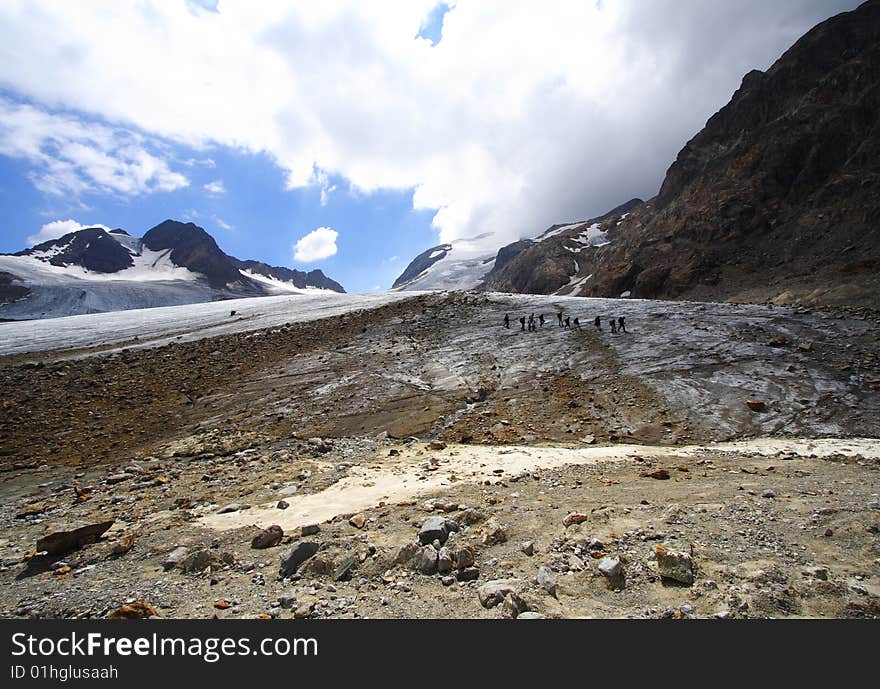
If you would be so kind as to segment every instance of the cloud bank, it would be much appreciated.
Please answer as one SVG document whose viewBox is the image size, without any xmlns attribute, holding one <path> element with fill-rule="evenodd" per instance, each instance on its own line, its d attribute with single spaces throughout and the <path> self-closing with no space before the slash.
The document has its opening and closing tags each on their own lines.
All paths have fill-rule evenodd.
<svg viewBox="0 0 880 689">
<path fill-rule="evenodd" d="M 494 232 L 492 243 L 538 233 L 549 224 L 594 216 L 633 196 L 653 196 L 678 150 L 732 94 L 750 68 L 767 68 L 793 41 L 819 21 L 859 3 L 845 0 L 620 0 L 514 3 L 498 0 L 461 0 L 449 5 L 437 43 L 417 35 L 438 3 L 431 0 L 374 3 L 346 0 L 338 2 L 221 0 L 215 3 L 171 1 L 60 3 L 49 0 L 9 0 L 0 5 L 0 84 L 47 108 L 59 107 L 100 114 L 110 122 L 199 148 L 217 144 L 270 154 L 286 174 L 288 187 L 319 186 L 324 204 L 331 200 L 328 173 L 346 179 L 355 192 L 368 194 L 377 189 L 413 189 L 414 208 L 436 210 L 433 221 L 442 242 Z M 91 188 L 131 194 L 185 184 L 187 179 L 134 141 L 123 143 L 103 127 L 76 134 L 77 123 L 67 118 L 51 118 L 37 128 L 26 153 L 18 149 L 17 133 L 0 135 L 0 153 L 31 156 L 39 162 L 36 182 L 47 191 L 61 193 Z M 25 106 L 26 121 L 37 120 L 41 108 Z M 15 131 L 35 132 L 32 123 Z"/>
<path fill-rule="evenodd" d="M 66 220 L 57 220 L 44 224 L 37 233 L 28 237 L 27 240 L 28 246 L 33 246 L 54 239 L 59 238 L 69 233 L 92 227 L 99 227 L 108 232 L 110 228 L 101 224 L 94 224 L 84 225 L 72 219 Z"/>
</svg>

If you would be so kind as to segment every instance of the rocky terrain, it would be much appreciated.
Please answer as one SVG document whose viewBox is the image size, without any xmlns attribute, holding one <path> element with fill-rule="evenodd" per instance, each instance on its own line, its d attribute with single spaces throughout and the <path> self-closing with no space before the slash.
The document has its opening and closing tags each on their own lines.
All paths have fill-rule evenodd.
<svg viewBox="0 0 880 689">
<path fill-rule="evenodd" d="M 880 614 L 880 463 L 880 333 L 877 313 L 866 309 L 814 310 L 790 307 L 607 300 L 480 293 L 403 294 L 369 307 L 351 297 L 351 308 L 301 316 L 276 311 L 267 327 L 247 319 L 216 327 L 168 325 L 168 337 L 132 341 L 109 316 L 86 316 L 98 344 L 65 351 L 45 338 L 0 358 L 0 583 L 0 616 L 71 617 L 139 616 L 188 617 L 876 617 Z M 545 326 L 521 331 L 517 318 L 545 314 Z M 21 340 L 27 323 L 0 324 L 0 346 L 7 327 Z M 624 316 L 628 332 L 611 334 L 608 321 Z M 558 312 L 580 320 L 580 328 L 558 326 Z M 226 302 L 245 311 L 272 299 Z"/>
</svg>

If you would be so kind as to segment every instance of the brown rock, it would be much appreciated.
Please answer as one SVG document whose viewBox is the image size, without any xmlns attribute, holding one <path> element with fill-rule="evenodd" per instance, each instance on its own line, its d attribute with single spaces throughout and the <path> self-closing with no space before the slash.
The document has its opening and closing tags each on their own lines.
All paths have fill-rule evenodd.
<svg viewBox="0 0 880 689">
<path fill-rule="evenodd" d="M 263 549 L 273 547 L 280 544 L 284 534 L 282 528 L 278 525 L 272 525 L 266 529 L 252 539 L 251 546 L 254 549 Z"/>
<path fill-rule="evenodd" d="M 356 514 L 349 519 L 349 524 L 356 528 L 361 529 L 365 526 L 366 522 L 366 517 L 362 514 Z"/>
<path fill-rule="evenodd" d="M 573 512 L 569 514 L 565 517 L 562 524 L 566 527 L 584 522 L 589 519 L 589 514 Z"/>
<path fill-rule="evenodd" d="M 51 555 L 59 555 L 95 542 L 113 525 L 114 519 L 103 522 L 92 524 L 68 531 L 61 531 L 53 532 L 39 539 L 36 544 L 37 551 L 44 551 Z"/>
<path fill-rule="evenodd" d="M 641 472 L 640 476 L 645 477 L 653 478 L 659 480 L 666 480 L 670 478 L 670 475 L 668 470 L 662 467 L 659 467 L 652 470 L 648 471 Z"/>
<path fill-rule="evenodd" d="M 755 412 L 762 412 L 766 410 L 766 404 L 762 401 L 754 399 L 749 399 L 745 402 L 749 409 Z"/>
<path fill-rule="evenodd" d="M 155 616 L 159 616 L 159 612 L 151 605 L 143 601 L 138 600 L 120 607 L 109 614 L 107 619 L 141 619 Z"/>
</svg>

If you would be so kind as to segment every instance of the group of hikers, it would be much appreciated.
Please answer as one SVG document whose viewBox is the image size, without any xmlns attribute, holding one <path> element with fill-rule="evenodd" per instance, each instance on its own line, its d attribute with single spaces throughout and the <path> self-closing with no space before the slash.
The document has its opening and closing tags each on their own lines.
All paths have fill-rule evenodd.
<svg viewBox="0 0 880 689">
<path fill-rule="evenodd" d="M 544 315 L 540 314 L 536 317 L 533 312 L 527 317 L 524 315 L 519 318 L 522 331 L 532 331 L 544 326 L 546 321 Z M 578 317 L 572 318 L 561 311 L 557 313 L 557 319 L 559 327 L 566 329 L 571 329 L 573 324 L 575 329 L 580 329 L 580 321 Z M 623 316 L 616 318 L 612 318 L 608 321 L 612 333 L 626 333 L 625 318 Z M 596 316 L 593 322 L 594 327 L 599 331 L 602 331 L 602 320 L 600 316 Z M 505 314 L 503 322 L 505 328 L 510 329 L 510 319 L 509 314 Z"/>
</svg>

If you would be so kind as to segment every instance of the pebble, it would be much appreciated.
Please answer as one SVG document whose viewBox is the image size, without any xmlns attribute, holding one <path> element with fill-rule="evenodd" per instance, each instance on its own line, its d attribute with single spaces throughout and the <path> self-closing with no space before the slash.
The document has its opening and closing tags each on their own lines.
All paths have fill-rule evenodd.
<svg viewBox="0 0 880 689">
<path fill-rule="evenodd" d="M 539 569 L 536 579 L 538 584 L 550 595 L 555 598 L 557 597 L 557 582 L 550 568 L 542 565 Z"/>
</svg>

